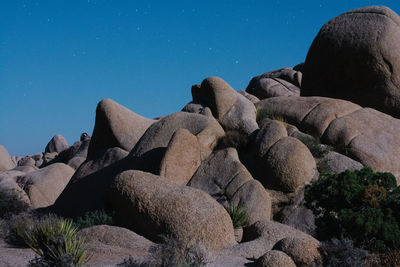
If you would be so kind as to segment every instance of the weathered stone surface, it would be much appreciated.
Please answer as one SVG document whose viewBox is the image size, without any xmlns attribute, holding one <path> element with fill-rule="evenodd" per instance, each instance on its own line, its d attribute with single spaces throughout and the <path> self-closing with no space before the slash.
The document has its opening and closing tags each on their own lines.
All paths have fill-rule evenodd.
<svg viewBox="0 0 400 267">
<path fill-rule="evenodd" d="M 296 96 L 300 95 L 300 86 L 302 77 L 302 73 L 294 70 L 290 68 L 284 68 L 274 71 L 265 73 L 261 75 L 254 77 L 250 82 L 245 91 L 261 99 L 272 97 L 283 96 Z"/>
<path fill-rule="evenodd" d="M 335 119 L 351 113 L 361 108 L 360 106 L 344 100 L 332 99 L 321 97 L 275 97 L 273 98 L 265 99 L 257 103 L 256 106 L 259 112 L 264 112 L 275 116 L 279 116 L 287 120 L 287 122 L 296 125 L 301 130 L 309 133 L 311 132 L 320 136 L 326 129 L 331 121 Z"/>
<path fill-rule="evenodd" d="M 111 208 L 116 211 L 116 218 L 119 224 L 132 229 L 136 232 L 145 236 L 152 240 L 157 239 L 159 234 L 170 234 L 180 242 L 186 245 L 193 245 L 199 242 L 209 249 L 219 250 L 235 244 L 232 222 L 226 210 L 207 194 L 199 190 L 184 186 L 179 186 L 164 178 L 152 174 L 139 171 L 126 171 L 118 175 L 112 188 L 110 195 Z"/>
<path fill-rule="evenodd" d="M 50 153 L 55 152 L 59 153 L 64 150 L 68 148 L 69 146 L 67 141 L 62 135 L 58 134 L 52 138 L 46 146 L 45 151 L 45 153 Z"/>
<path fill-rule="evenodd" d="M 201 163 L 201 150 L 200 145 L 197 140 L 196 136 L 192 135 L 188 130 L 184 129 L 180 129 L 175 132 L 170 141 L 167 148 L 164 156 L 161 162 L 160 172 L 160 176 L 164 177 L 180 185 L 186 185 Z"/>
<path fill-rule="evenodd" d="M 31 166 L 35 167 L 36 162 L 35 161 L 32 157 L 28 156 L 25 156 L 25 157 L 21 159 L 18 163 L 18 166 Z"/>
<path fill-rule="evenodd" d="M 265 190 L 261 183 L 253 179 L 243 184 L 235 193 L 232 198 L 231 203 L 234 205 L 239 205 L 245 208 L 248 217 L 247 224 L 252 224 L 258 221 L 262 220 L 266 220 L 271 218 L 271 199 L 269 195 Z"/>
<path fill-rule="evenodd" d="M 4 240 L 0 239 L 0 261 L 3 267 L 26 267 L 28 262 L 33 259 L 34 259 L 36 254 L 34 253 L 32 249 L 28 248 L 17 248 L 6 243 Z"/>
<path fill-rule="evenodd" d="M 28 196 L 22 188 L 15 182 L 14 177 L 13 178 L 9 177 L 4 177 L 0 178 L 0 198 L 4 201 L 2 205 L 8 204 L 7 205 L 7 207 L 2 206 L 2 211 L 0 211 L 0 215 L 5 209 L 7 209 L 10 207 L 8 205 L 12 205 L 15 208 L 19 208 L 25 206 L 25 207 L 29 207 L 31 206 L 31 202 Z"/>
<path fill-rule="evenodd" d="M 320 252 L 320 243 L 317 239 L 304 238 L 292 236 L 293 237 L 288 237 L 284 238 L 275 244 L 273 248 L 274 250 L 278 250 L 283 252 L 290 256 L 291 259 L 295 262 L 296 266 L 302 267 L 313 266 L 322 266 L 322 258 Z"/>
<path fill-rule="evenodd" d="M 257 221 L 271 218 L 271 200 L 269 195 L 258 181 L 254 180 L 251 175 L 240 161 L 237 152 L 234 148 L 228 148 L 215 151 L 209 158 L 202 163 L 188 184 L 188 185 L 205 191 L 223 205 L 227 206 L 230 204 L 243 206 L 247 210 L 248 218 L 248 223 L 251 224 Z"/>
<path fill-rule="evenodd" d="M 293 192 L 313 179 L 317 173 L 315 161 L 311 153 L 305 145 L 297 139 L 290 137 L 284 137 L 275 143 L 269 150 L 265 157 L 265 164 L 259 168 L 265 168 L 265 175 L 262 179 L 262 183 L 269 188 L 283 191 L 284 192 Z"/>
<path fill-rule="evenodd" d="M 374 171 L 392 172 L 400 180 L 400 167 L 393 159 L 400 158 L 400 150 L 397 148 L 400 141 L 397 134 L 400 129 L 400 121 L 390 116 L 373 109 L 367 108 L 362 108 L 347 101 L 335 99 L 331 99 L 319 97 L 277 97 L 263 100 L 256 104 L 259 109 L 262 109 L 280 116 L 291 122 L 301 130 L 309 133 L 316 134 L 321 140 L 323 144 L 331 145 L 351 158 L 359 162 L 365 166 L 371 167 Z M 323 110 L 319 109 L 323 106 Z"/>
<path fill-rule="evenodd" d="M 76 171 L 68 184 L 51 208 L 52 211 L 66 217 L 74 217 L 81 216 L 88 211 L 101 210 L 105 209 L 105 196 L 108 189 L 117 174 L 133 166 L 133 163 L 129 160 L 124 159 L 129 153 L 118 147 L 108 149 L 104 154 L 99 154 L 83 163 Z"/>
<path fill-rule="evenodd" d="M 400 115 L 400 26 L 400 17 L 390 9 L 383 6 L 371 6 L 357 9 L 347 12 L 329 21 L 323 26 L 314 40 L 308 52 L 303 69 L 303 80 L 301 94 L 305 96 L 313 96 L 317 95 L 350 100 L 362 106 L 372 107 L 397 117 Z"/>
<path fill-rule="evenodd" d="M 106 225 L 98 225 L 83 229 L 78 232 L 79 237 L 84 238 L 86 251 L 91 256 L 88 265 L 93 266 L 114 266 L 121 263 L 122 261 L 130 256 L 137 260 L 143 259 L 148 255 L 148 251 L 154 243 L 139 235 L 125 228 Z"/>
<path fill-rule="evenodd" d="M 286 128 L 283 123 L 275 120 L 265 119 L 262 123 L 262 125 L 260 129 L 257 133 L 255 137 L 254 148 L 255 152 L 260 159 L 265 156 L 272 145 L 274 145 L 276 142 L 284 137 L 287 137 L 287 132 Z"/>
<path fill-rule="evenodd" d="M 256 120 L 256 109 L 253 103 L 245 97 L 237 93 L 237 99 L 229 110 L 223 117 L 219 119 L 219 121 L 223 127 L 227 130 L 235 130 L 243 133 L 248 135 L 255 131 L 258 127 Z"/>
<path fill-rule="evenodd" d="M 130 151 L 135 145 L 150 125 L 151 125 L 156 121 L 141 116 L 135 113 L 110 99 L 104 99 L 98 103 L 96 111 L 96 119 L 94 128 L 88 151 L 88 156 L 89 158 L 94 156 L 96 152 L 114 147 L 119 147 L 125 150 Z"/>
<path fill-rule="evenodd" d="M 243 90 L 239 91 L 238 92 L 238 93 L 245 97 L 249 100 L 254 104 L 260 101 L 260 99 L 253 95 Z"/>
<path fill-rule="evenodd" d="M 364 167 L 361 163 L 354 160 L 346 156 L 336 152 L 332 151 L 331 151 L 323 157 L 323 159 L 319 162 L 318 163 L 318 169 L 320 173 L 340 173 L 345 171 L 346 170 L 359 170 L 363 168 Z"/>
<path fill-rule="evenodd" d="M 218 77 L 208 77 L 202 82 L 200 87 L 196 86 L 193 86 L 192 89 L 193 102 L 203 104 L 210 108 L 215 118 L 222 119 L 229 111 L 234 104 L 237 100 L 237 94 L 235 90 L 228 84 L 222 79 Z"/>
<path fill-rule="evenodd" d="M 390 116 L 370 108 L 364 108 L 341 118 L 334 120 L 329 126 L 322 137 L 322 141 L 344 150 L 350 157 L 366 166 L 370 167 L 375 171 L 385 171 L 391 172 L 396 176 L 398 183 L 400 178 L 400 167 L 394 159 L 400 158 L 400 139 L 398 135 L 400 128 L 400 120 L 394 118 Z"/>
<path fill-rule="evenodd" d="M 4 146 L 0 145 L 0 171 L 7 170 L 14 168 L 16 165 L 11 159 L 11 158 L 8 152 Z"/>
<path fill-rule="evenodd" d="M 24 190 L 27 194 L 31 202 L 33 208 L 48 207 L 46 206 L 52 205 L 59 196 L 66 186 L 74 173 L 74 169 L 62 163 L 57 163 L 46 167 L 30 173 L 24 175 L 17 178 L 17 182 Z"/>
<path fill-rule="evenodd" d="M 256 266 L 261 267 L 276 267 L 280 266 L 291 267 L 296 267 L 296 265 L 290 257 L 285 253 L 281 251 L 276 250 L 272 250 L 267 252 L 261 257 L 257 260 Z"/>
<path fill-rule="evenodd" d="M 164 155 L 166 149 L 174 133 L 179 129 L 185 129 L 197 137 L 201 148 L 202 158 L 203 159 L 209 155 L 217 143 L 218 138 L 224 135 L 224 131 L 217 121 L 213 118 L 197 114 L 184 112 L 178 112 L 161 119 L 148 128 L 148 129 L 131 152 L 129 156 L 133 158 L 138 162 L 134 168 L 151 172 L 155 174 L 159 173 L 161 161 Z"/>
<path fill-rule="evenodd" d="M 296 237 L 303 238 L 312 242 L 316 239 L 311 236 L 289 226 L 274 221 L 265 220 L 259 221 L 244 230 L 244 236 L 242 242 L 230 248 L 223 250 L 224 254 L 229 255 L 233 255 L 248 258 L 255 259 L 255 260 L 259 258 L 267 252 L 271 250 L 276 243 L 280 240 L 287 237 Z"/>
<path fill-rule="evenodd" d="M 182 111 L 191 113 L 195 113 L 207 116 L 208 117 L 213 117 L 211 110 L 207 107 L 197 103 L 189 102 L 182 110 Z"/>
</svg>

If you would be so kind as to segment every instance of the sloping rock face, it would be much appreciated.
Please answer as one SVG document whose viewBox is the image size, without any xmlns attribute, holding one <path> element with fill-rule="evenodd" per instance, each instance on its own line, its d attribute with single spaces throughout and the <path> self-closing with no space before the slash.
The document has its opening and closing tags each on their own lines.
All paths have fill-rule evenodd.
<svg viewBox="0 0 400 267">
<path fill-rule="evenodd" d="M 164 156 L 167 147 L 172 137 L 177 130 L 182 129 L 188 130 L 191 134 L 196 136 L 200 146 L 202 159 L 206 158 L 212 151 L 216 145 L 219 138 L 226 133 L 215 119 L 198 114 L 183 112 L 178 112 L 165 117 L 164 117 L 155 123 L 147 130 L 131 152 L 130 156 L 137 162 L 136 167 L 141 170 L 151 172 L 155 174 L 159 174 L 161 161 Z"/>
<path fill-rule="evenodd" d="M 7 170 L 14 168 L 16 165 L 11 159 L 10 155 L 4 146 L 0 145 L 0 171 Z"/>
<path fill-rule="evenodd" d="M 209 158 L 202 163 L 188 184 L 189 186 L 200 189 L 206 192 L 223 205 L 226 206 L 230 203 L 234 205 L 240 205 L 246 208 L 248 216 L 248 223 L 251 224 L 259 220 L 267 220 L 271 218 L 271 200 L 269 195 L 258 181 L 254 180 L 251 175 L 240 161 L 237 152 L 233 147 L 215 151 Z"/>
<path fill-rule="evenodd" d="M 46 146 L 45 151 L 45 153 L 50 153 L 55 152 L 59 153 L 64 150 L 68 148 L 69 146 L 67 141 L 62 135 L 58 134 L 52 138 Z"/>
<path fill-rule="evenodd" d="M 186 185 L 201 163 L 201 150 L 199 142 L 197 140 L 196 136 L 192 135 L 188 130 L 184 129 L 180 129 L 175 132 L 171 139 L 167 148 L 164 156 L 161 162 L 160 172 L 160 176 L 164 177 L 171 180 L 180 185 Z"/>
<path fill-rule="evenodd" d="M 248 135 L 258 128 L 256 121 L 256 111 L 253 103 L 245 97 L 237 92 L 227 83 L 222 79 L 218 77 L 209 77 L 202 81 L 201 86 L 193 86 L 192 89 L 193 102 L 210 108 L 214 117 L 221 123 L 225 130 L 236 130 Z"/>
<path fill-rule="evenodd" d="M 103 225 L 98 225 L 83 229 L 78 232 L 78 236 L 85 240 L 85 247 L 88 254 L 91 255 L 88 265 L 93 266 L 115 266 L 121 263 L 122 261 L 130 256 L 134 259 L 138 260 L 143 259 L 147 256 L 150 248 L 154 243 L 139 235 L 125 228 L 115 226 Z"/>
<path fill-rule="evenodd" d="M 392 172 L 396 177 L 399 183 L 400 175 L 400 166 L 392 159 L 400 158 L 400 151 L 399 147 L 400 141 L 399 135 L 397 134 L 400 129 L 400 120 L 373 109 L 361 107 L 348 101 L 319 97 L 277 97 L 260 101 L 257 105 L 258 108 L 267 112 L 281 116 L 298 127 L 299 129 L 312 134 L 320 138 L 323 143 L 334 146 L 338 150 L 342 151 L 348 156 L 366 166 L 371 167 L 374 171 L 387 172 Z"/>
<path fill-rule="evenodd" d="M 125 171 L 118 176 L 111 190 L 109 199 L 112 208 L 116 213 L 116 219 L 121 225 L 134 230 L 152 240 L 157 240 L 159 234 L 164 234 L 171 235 L 181 243 L 189 246 L 199 243 L 212 250 L 219 250 L 233 245 L 235 242 L 232 222 L 226 210 L 207 194 L 199 190 L 184 186 L 179 186 L 164 178 L 152 174 L 139 171 Z"/>
<path fill-rule="evenodd" d="M 106 209 L 105 202 L 106 193 L 117 174 L 133 166 L 129 160 L 124 159 L 129 153 L 118 147 L 108 149 L 108 150 L 102 154 L 98 154 L 93 158 L 86 161 L 78 168 L 71 179 L 68 184 L 52 206 L 51 211 L 65 217 L 73 217 L 83 216 L 85 212 L 89 211 L 102 210 Z"/>
<path fill-rule="evenodd" d="M 147 128 L 156 121 L 141 116 L 133 112 L 112 100 L 110 99 L 104 99 L 98 103 L 96 111 L 96 120 L 88 152 L 88 158 L 93 157 L 97 151 L 99 151 L 114 147 L 119 147 L 127 151 L 131 150 L 147 129 Z"/>
<path fill-rule="evenodd" d="M 281 251 L 275 250 L 271 250 L 273 251 L 269 251 L 257 260 L 257 266 L 262 267 L 274 267 L 279 266 L 292 267 L 296 267 L 296 265 L 290 257 L 285 253 Z"/>
<path fill-rule="evenodd" d="M 303 69 L 303 80 L 301 90 L 301 96 L 324 96 L 349 100 L 360 105 L 374 108 L 397 117 L 400 115 L 400 17 L 389 8 L 381 6 L 370 6 L 349 11 L 327 22 L 321 29 L 310 47 Z"/>
<path fill-rule="evenodd" d="M 291 68 L 284 68 L 274 71 L 268 72 L 253 78 L 252 79 L 246 89 L 246 92 L 257 97 L 259 99 L 263 99 L 271 97 L 282 96 L 300 96 L 300 87 L 302 79 L 302 73 Z"/>
<path fill-rule="evenodd" d="M 54 203 L 66 186 L 74 173 L 74 169 L 62 163 L 56 163 L 51 165 L 33 172 L 24 175 L 17 178 L 17 182 L 24 190 L 27 194 L 29 198 L 33 208 L 38 208 L 50 206 Z"/>
</svg>

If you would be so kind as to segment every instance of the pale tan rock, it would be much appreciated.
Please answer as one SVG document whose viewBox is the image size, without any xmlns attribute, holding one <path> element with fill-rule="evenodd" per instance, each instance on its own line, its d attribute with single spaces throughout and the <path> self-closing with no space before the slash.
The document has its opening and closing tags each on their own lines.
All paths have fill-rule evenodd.
<svg viewBox="0 0 400 267">
<path fill-rule="evenodd" d="M 296 266 L 302 267 L 313 266 L 322 266 L 322 257 L 320 253 L 320 242 L 317 240 L 308 238 L 292 236 L 293 237 L 288 237 L 284 238 L 278 242 L 274 245 L 273 250 L 278 250 L 283 252 L 290 256 L 291 259 L 295 262 Z"/>
<path fill-rule="evenodd" d="M 14 162 L 11 159 L 10 155 L 4 146 L 0 145 L 0 171 L 8 170 L 13 168 L 16 166 Z"/>
<path fill-rule="evenodd" d="M 257 266 L 262 267 L 277 267 L 281 266 L 288 267 L 296 267 L 296 265 L 290 257 L 285 253 L 281 251 L 276 250 L 272 250 L 267 252 L 261 257 L 257 260 Z"/>
<path fill-rule="evenodd" d="M 175 132 L 170 141 L 167 148 L 164 156 L 161 162 L 160 172 L 160 176 L 164 177 L 180 185 L 186 185 L 201 163 L 201 149 L 196 136 L 192 135 L 188 130 L 184 129 L 180 129 Z"/>
<path fill-rule="evenodd" d="M 184 245 L 192 245 L 200 243 L 209 249 L 218 250 L 231 246 L 235 243 L 233 227 L 231 220 L 226 210 L 207 194 L 199 190 L 185 186 L 180 186 L 164 178 L 152 174 L 139 171 L 126 171 L 118 175 L 112 188 L 109 198 L 112 208 L 116 213 L 116 219 L 120 225 L 133 229 L 138 233 L 152 240 L 156 239 L 159 234 L 171 235 Z"/>
<path fill-rule="evenodd" d="M 104 99 L 98 103 L 96 111 L 96 120 L 88 151 L 88 158 L 93 157 L 96 152 L 102 150 L 114 147 L 119 147 L 125 150 L 130 151 L 135 145 L 150 125 L 151 125 L 156 121 L 141 116 L 110 99 Z"/>
<path fill-rule="evenodd" d="M 66 186 L 74 173 L 74 169 L 65 164 L 61 163 L 56 163 L 46 167 L 17 178 L 17 183 L 20 184 L 29 197 L 33 208 L 38 208 L 50 206 L 54 203 Z"/>
</svg>

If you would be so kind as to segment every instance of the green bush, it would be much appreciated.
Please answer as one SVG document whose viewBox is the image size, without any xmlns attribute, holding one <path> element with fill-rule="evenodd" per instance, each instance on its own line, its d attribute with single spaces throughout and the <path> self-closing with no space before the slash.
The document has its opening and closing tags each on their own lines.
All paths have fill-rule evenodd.
<svg viewBox="0 0 400 267">
<path fill-rule="evenodd" d="M 305 196 L 306 206 L 312 210 L 316 216 L 317 234 L 320 239 L 325 240 L 335 237 L 340 239 L 347 238 L 353 240 L 356 245 L 374 251 L 381 251 L 387 248 L 396 248 L 400 247 L 400 209 L 399 205 L 400 201 L 400 189 L 396 185 L 395 177 L 390 173 L 374 173 L 369 167 L 358 171 L 348 171 L 338 174 L 321 174 L 319 179 L 306 187 L 305 192 Z"/>
<path fill-rule="evenodd" d="M 66 220 L 53 215 L 49 215 L 40 219 L 35 225 L 33 229 L 25 233 L 25 243 L 39 256 L 30 262 L 30 266 L 83 266 L 88 260 L 83 243 L 83 240 L 77 237 L 76 233 L 77 229 L 73 227 L 73 223 L 72 220 Z"/>
<path fill-rule="evenodd" d="M 15 246 L 24 247 L 28 247 L 24 240 L 26 232 L 30 232 L 33 228 L 36 223 L 37 219 L 37 215 L 32 212 L 22 212 L 24 213 L 10 215 L 5 219 L 3 219 L 0 225 L 0 238 L 2 238 L 9 244 Z"/>
<path fill-rule="evenodd" d="M 89 227 L 96 225 L 114 225 L 114 221 L 112 216 L 103 210 L 98 210 L 90 212 L 86 212 L 83 217 L 78 217 L 75 222 L 74 225 L 76 228 L 81 229 Z"/>
<path fill-rule="evenodd" d="M 226 209 L 232 220 L 234 228 L 239 228 L 245 226 L 247 223 L 248 217 L 246 209 L 242 206 L 240 205 L 236 205 L 230 204 Z"/>
</svg>

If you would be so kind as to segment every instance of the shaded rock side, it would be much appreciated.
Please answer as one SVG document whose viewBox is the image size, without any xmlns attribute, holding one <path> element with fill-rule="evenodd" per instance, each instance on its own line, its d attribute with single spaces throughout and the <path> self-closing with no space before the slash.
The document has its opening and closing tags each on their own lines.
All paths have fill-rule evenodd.
<svg viewBox="0 0 400 267">
<path fill-rule="evenodd" d="M 164 156 L 161 162 L 160 172 L 159 175 L 168 179 L 180 185 L 186 185 L 201 163 L 201 150 L 200 145 L 197 140 L 196 136 L 192 135 L 188 130 L 184 129 L 180 129 L 175 132 L 170 141 L 167 148 Z"/>
<path fill-rule="evenodd" d="M 269 195 L 258 181 L 255 181 L 251 175 L 240 161 L 237 152 L 233 147 L 225 149 L 214 151 L 210 157 L 202 163 L 187 185 L 200 189 L 206 192 L 214 198 L 220 203 L 226 207 L 230 204 L 240 204 L 246 209 L 248 216 L 248 223 L 251 224 L 257 221 L 271 218 L 271 200 Z"/>
<path fill-rule="evenodd" d="M 88 151 L 88 158 L 93 157 L 96 152 L 113 147 L 119 147 L 125 150 L 130 151 L 141 137 L 150 125 L 156 121 L 141 116 L 110 99 L 104 99 L 97 104 L 96 115 L 96 119 L 94 128 Z"/>
<path fill-rule="evenodd" d="M 400 115 L 400 17 L 389 8 L 382 6 L 370 6 L 349 11 L 334 18 L 326 23 L 320 30 L 309 49 L 303 69 L 303 81 L 301 91 L 301 96 L 324 96 L 349 100 L 360 105 L 374 108 L 397 117 Z"/>
<path fill-rule="evenodd" d="M 49 206 L 53 204 L 67 185 L 71 178 L 74 173 L 74 169 L 65 164 L 61 163 L 56 163 L 51 165 L 33 172 L 24 175 L 17 178 L 17 182 L 24 190 L 27 194 L 31 202 L 32 208 L 40 208 Z"/>
<path fill-rule="evenodd" d="M 152 240 L 157 240 L 159 234 L 170 235 L 178 240 L 181 244 L 192 245 L 199 243 L 212 250 L 219 250 L 233 245 L 235 242 L 232 222 L 226 210 L 207 194 L 199 190 L 184 186 L 179 186 L 164 178 L 152 174 L 139 171 L 125 171 L 118 176 L 110 192 L 110 200 L 112 208 L 116 213 L 116 218 L 120 225 L 127 227 L 144 236 Z"/>
</svg>

